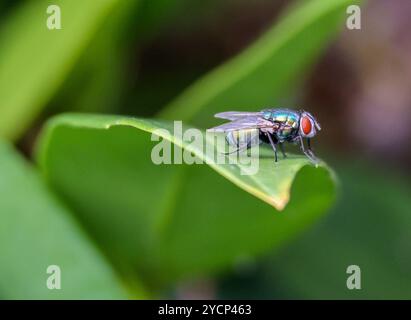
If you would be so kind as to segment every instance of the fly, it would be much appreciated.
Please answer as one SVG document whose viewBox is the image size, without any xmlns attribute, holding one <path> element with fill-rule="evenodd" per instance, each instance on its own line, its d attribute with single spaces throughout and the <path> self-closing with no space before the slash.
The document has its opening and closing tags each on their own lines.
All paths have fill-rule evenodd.
<svg viewBox="0 0 411 320">
<path fill-rule="evenodd" d="M 275 162 L 278 162 L 277 153 L 277 147 L 279 147 L 284 157 L 286 157 L 284 146 L 285 142 L 298 144 L 305 155 L 314 163 L 318 163 L 318 160 L 311 148 L 311 140 L 321 128 L 320 125 L 313 115 L 305 111 L 299 111 L 288 109 L 266 109 L 259 112 L 243 112 L 231 111 L 219 113 L 214 117 L 229 120 L 231 121 L 222 125 L 206 130 L 213 132 L 222 132 L 226 133 L 226 139 L 229 144 L 238 147 L 234 152 L 249 148 L 255 144 L 265 143 L 270 144 L 274 152 Z M 241 135 L 246 137 L 242 142 L 239 138 L 239 134 L 248 132 L 254 130 L 258 130 L 258 141 L 253 141 L 250 135 Z M 307 147 L 305 147 L 303 137 L 307 142 Z"/>
</svg>

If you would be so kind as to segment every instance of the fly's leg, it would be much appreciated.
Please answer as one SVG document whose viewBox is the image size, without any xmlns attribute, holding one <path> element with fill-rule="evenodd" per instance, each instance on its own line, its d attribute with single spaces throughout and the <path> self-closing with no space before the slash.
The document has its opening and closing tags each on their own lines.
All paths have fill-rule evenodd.
<svg viewBox="0 0 411 320">
<path fill-rule="evenodd" d="M 284 149 L 284 144 L 282 143 L 279 144 L 280 148 L 280 149 L 284 158 L 287 158 L 287 156 Z"/>
<path fill-rule="evenodd" d="M 310 148 L 310 143 L 308 138 L 308 149 L 306 150 L 304 146 L 303 139 L 300 135 L 299 140 L 300 146 L 303 153 L 310 159 L 312 163 L 317 164 L 318 162 L 318 160 Z"/>
<path fill-rule="evenodd" d="M 278 160 L 277 155 L 277 149 L 275 144 L 272 139 L 271 135 L 267 132 L 266 135 L 268 138 L 273 149 L 275 156 L 275 162 L 279 161 Z"/>
<path fill-rule="evenodd" d="M 315 155 L 311 147 L 311 141 L 308 137 L 307 142 L 307 152 L 309 152 L 312 158 L 316 160 L 316 162 L 318 162 L 318 158 Z"/>
<path fill-rule="evenodd" d="M 230 152 L 223 152 L 224 155 L 229 155 L 235 153 L 239 153 L 244 150 L 248 150 L 251 146 L 251 141 L 247 142 L 247 144 L 242 146 L 241 147 L 238 140 L 236 144 L 237 149 Z"/>
<path fill-rule="evenodd" d="M 224 152 L 221 154 L 228 155 L 239 152 L 245 150 L 249 149 L 250 148 L 250 144 L 249 143 L 244 146 L 239 147 L 237 144 L 237 148 L 238 147 L 236 150 L 229 152 Z"/>
</svg>

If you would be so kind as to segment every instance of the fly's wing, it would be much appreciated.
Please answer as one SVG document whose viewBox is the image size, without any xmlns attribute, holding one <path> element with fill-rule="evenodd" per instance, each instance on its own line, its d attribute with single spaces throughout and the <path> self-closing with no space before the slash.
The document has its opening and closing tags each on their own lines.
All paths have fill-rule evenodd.
<svg viewBox="0 0 411 320">
<path fill-rule="evenodd" d="M 214 117 L 218 118 L 225 119 L 233 121 L 241 118 L 248 117 L 257 117 L 262 115 L 262 112 L 246 112 L 234 111 L 230 111 L 228 112 L 224 112 L 215 114 Z"/>
<path fill-rule="evenodd" d="M 212 132 L 224 132 L 237 131 L 249 129 L 253 129 L 270 128 L 274 129 L 276 126 L 276 124 L 263 118 L 259 116 L 251 115 L 253 116 L 244 116 L 235 120 L 207 130 L 207 131 Z"/>
</svg>

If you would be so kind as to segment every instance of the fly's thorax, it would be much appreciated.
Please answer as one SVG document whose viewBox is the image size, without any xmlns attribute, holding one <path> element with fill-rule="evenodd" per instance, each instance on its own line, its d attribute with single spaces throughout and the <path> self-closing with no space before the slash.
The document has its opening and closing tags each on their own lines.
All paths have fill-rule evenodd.
<svg viewBox="0 0 411 320">
<path fill-rule="evenodd" d="M 289 141 L 293 139 L 296 135 L 298 133 L 298 129 L 295 129 L 290 127 L 286 127 L 281 129 L 276 132 L 277 139 L 281 142 L 285 141 Z"/>
<path fill-rule="evenodd" d="M 300 115 L 298 111 L 293 110 L 284 108 L 279 108 L 277 109 L 266 109 L 262 111 L 262 115 L 264 119 L 265 119 L 273 121 L 279 121 L 281 122 L 289 120 L 298 121 Z"/>
<path fill-rule="evenodd" d="M 275 109 L 270 112 L 270 120 L 273 122 L 278 124 L 280 126 L 276 132 L 276 136 L 279 141 L 287 141 L 293 139 L 298 132 L 300 114 L 295 111 L 287 109 Z"/>
<path fill-rule="evenodd" d="M 277 122 L 284 124 L 285 124 L 294 128 L 297 128 L 298 126 L 300 116 L 298 112 L 293 111 L 289 110 L 280 110 L 282 109 L 272 112 L 272 121 Z"/>
</svg>

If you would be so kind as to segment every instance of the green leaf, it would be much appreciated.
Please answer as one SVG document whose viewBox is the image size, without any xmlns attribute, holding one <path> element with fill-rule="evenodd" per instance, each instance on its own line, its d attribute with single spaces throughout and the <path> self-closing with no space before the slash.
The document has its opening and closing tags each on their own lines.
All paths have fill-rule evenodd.
<svg viewBox="0 0 411 320">
<path fill-rule="evenodd" d="M 57 0 L 52 3 L 61 7 L 62 30 L 49 30 L 46 25 L 48 16 L 46 10 L 51 2 L 46 0 L 27 1 L 3 23 L 0 34 L 0 136 L 11 138 L 16 138 L 37 115 L 61 84 L 72 68 L 78 58 L 104 19 L 118 0 L 73 0 L 67 1 Z"/>
<path fill-rule="evenodd" d="M 212 71 L 195 83 L 160 113 L 161 117 L 185 120 L 199 126 L 209 125 L 212 120 L 211 116 L 219 111 L 236 110 L 248 110 L 252 111 L 263 107 L 277 105 L 279 101 L 284 101 L 284 94 L 306 67 L 310 65 L 323 49 L 328 42 L 342 26 L 342 20 L 346 15 L 346 7 L 359 1 L 348 0 L 335 0 L 331 1 L 314 0 L 300 2 L 298 7 L 294 8 L 257 41 L 243 52 L 226 63 Z"/>
<path fill-rule="evenodd" d="M 409 177 L 401 177 L 389 166 L 375 167 L 367 163 L 347 158 L 345 163 L 338 166 L 339 178 L 341 182 L 341 194 L 335 207 L 325 219 L 309 232 L 306 233 L 296 241 L 271 257 L 263 265 L 254 279 L 255 283 L 263 283 L 267 292 L 260 298 L 267 299 L 285 298 L 296 299 L 411 299 L 411 275 L 409 271 L 411 267 L 410 250 L 411 235 L 409 231 L 411 223 L 410 209 L 411 205 L 411 188 Z M 346 271 L 349 265 L 358 265 L 361 270 L 361 290 L 348 290 L 346 284 L 349 275 Z M 245 297 L 231 294 L 224 298 L 243 298 Z M 263 288 L 255 289 L 256 293 Z"/>
<path fill-rule="evenodd" d="M 49 124 L 41 139 L 38 155 L 43 173 L 50 184 L 75 210 L 86 227 L 122 271 L 124 266 L 136 266 L 139 273 L 151 284 L 163 283 L 192 275 L 203 274 L 229 266 L 237 260 L 278 246 L 322 215 L 334 200 L 334 184 L 327 168 L 323 163 L 316 169 L 302 156 L 292 156 L 275 165 L 271 153 L 260 158 L 260 169 L 255 176 L 240 175 L 239 166 L 215 164 L 190 166 L 186 165 L 154 165 L 151 159 L 151 152 L 155 142 L 149 138 L 154 129 L 158 135 L 180 147 L 186 148 L 200 159 L 208 159 L 201 149 L 183 142 L 173 131 L 172 123 L 124 117 L 73 114 L 56 117 Z M 283 209 L 290 197 L 290 202 L 280 214 L 274 207 Z M 167 129 L 171 134 L 158 132 L 157 129 Z M 221 175 L 211 173 L 210 167 Z M 241 188 L 251 194 L 244 193 Z"/>
<path fill-rule="evenodd" d="M 0 143 L 0 253 L 0 297 L 7 299 L 123 299 L 128 295 L 112 268 L 102 256 L 73 218 L 71 213 L 52 195 L 36 173 L 10 146 Z M 46 282 L 50 275 L 46 272 L 49 265 L 56 265 L 60 267 L 61 273 L 61 290 L 56 290 L 47 289 Z M 141 292 L 136 294 L 141 297 Z"/>
</svg>

